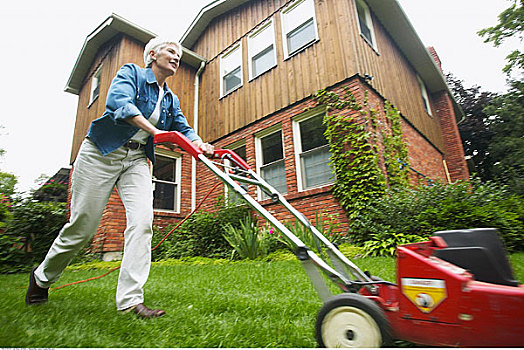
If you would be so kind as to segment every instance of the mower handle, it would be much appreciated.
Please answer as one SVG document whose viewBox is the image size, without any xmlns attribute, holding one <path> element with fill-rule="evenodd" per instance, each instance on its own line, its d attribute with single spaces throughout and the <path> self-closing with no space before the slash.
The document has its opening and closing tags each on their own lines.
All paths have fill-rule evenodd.
<svg viewBox="0 0 524 350">
<path fill-rule="evenodd" d="M 169 143 L 175 144 L 179 146 L 193 157 L 198 160 L 199 155 L 204 153 L 202 150 L 194 145 L 191 141 L 178 131 L 173 131 L 169 132 L 166 132 L 158 134 L 154 136 L 154 144 Z"/>
<path fill-rule="evenodd" d="M 154 144 L 168 143 L 172 143 L 177 145 L 187 152 L 193 157 L 198 160 L 200 155 L 204 153 L 202 150 L 194 145 L 190 140 L 178 131 L 171 131 L 158 134 L 154 136 Z M 249 170 L 250 168 L 248 164 L 239 156 L 231 150 L 227 149 L 215 149 L 213 154 L 213 158 L 221 158 L 225 157 L 230 159 L 245 170 Z"/>
</svg>

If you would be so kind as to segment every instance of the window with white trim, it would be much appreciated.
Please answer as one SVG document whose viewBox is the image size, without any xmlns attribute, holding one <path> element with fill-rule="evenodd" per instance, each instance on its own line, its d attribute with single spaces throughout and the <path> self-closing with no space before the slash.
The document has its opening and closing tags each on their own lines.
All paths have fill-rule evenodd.
<svg viewBox="0 0 524 350">
<path fill-rule="evenodd" d="M 246 153 L 246 149 L 245 140 L 241 140 L 240 142 L 235 142 L 234 144 L 224 147 L 233 151 L 245 161 L 247 160 Z M 229 204 L 243 204 L 244 202 L 239 194 L 233 190 L 229 186 L 225 186 L 225 195 Z M 247 191 L 248 189 L 247 184 L 239 183 L 240 186 Z M 232 166 L 231 162 L 226 159 L 224 163 L 228 166 Z"/>
<path fill-rule="evenodd" d="M 355 0 L 356 7 L 358 19 L 360 33 L 363 38 L 377 51 L 376 40 L 371 16 L 371 12 L 367 4 L 362 0 Z"/>
<path fill-rule="evenodd" d="M 257 135 L 255 140 L 257 157 L 257 170 L 260 175 L 264 179 L 280 193 L 287 193 L 287 187 L 285 169 L 282 131 L 279 125 L 277 129 L 272 128 Z M 269 198 L 264 194 L 259 194 L 262 199 Z"/>
<path fill-rule="evenodd" d="M 177 154 L 159 149 L 156 149 L 156 161 L 153 167 L 153 207 L 155 210 L 179 212 L 180 210 L 180 192 L 181 170 L 181 159 Z"/>
<path fill-rule="evenodd" d="M 90 99 L 89 104 L 90 104 L 98 98 L 100 91 L 100 79 L 102 70 L 102 66 L 99 66 L 98 68 L 93 75 L 91 81 L 91 86 Z"/>
<path fill-rule="evenodd" d="M 243 83 L 242 78 L 242 46 L 240 42 L 219 58 L 220 60 L 220 83 L 221 95 L 222 97 L 241 87 Z"/>
<path fill-rule="evenodd" d="M 310 189 L 333 183 L 335 178 L 334 173 L 330 166 L 330 154 L 328 142 L 324 135 L 326 127 L 322 122 L 326 113 L 325 109 L 319 110 L 317 109 L 296 118 L 293 122 L 293 126 L 297 169 L 297 175 L 299 191 Z"/>
<path fill-rule="evenodd" d="M 297 0 L 292 3 L 281 12 L 283 45 L 284 49 L 284 58 L 286 59 L 310 45 L 318 40 L 318 31 L 315 13 L 314 0 Z"/>
<path fill-rule="evenodd" d="M 417 78 L 419 85 L 423 102 L 424 107 L 427 113 L 431 116 L 432 116 L 430 102 L 426 87 L 423 81 L 419 75 L 417 73 Z"/>
<path fill-rule="evenodd" d="M 274 67 L 277 66 L 275 44 L 275 35 L 273 21 L 271 20 L 253 33 L 249 35 L 247 39 L 248 53 L 249 79 L 253 79 Z"/>
</svg>

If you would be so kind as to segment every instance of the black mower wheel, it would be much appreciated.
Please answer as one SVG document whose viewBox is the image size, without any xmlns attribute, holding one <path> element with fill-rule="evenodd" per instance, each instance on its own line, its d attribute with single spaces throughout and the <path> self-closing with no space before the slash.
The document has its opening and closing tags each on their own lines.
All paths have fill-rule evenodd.
<svg viewBox="0 0 524 350">
<path fill-rule="evenodd" d="M 325 303 L 319 312 L 316 323 L 316 335 L 317 341 L 320 347 L 334 348 L 339 347 L 362 347 L 369 348 L 387 346 L 391 343 L 391 329 L 388 321 L 382 309 L 372 301 L 358 294 L 349 293 L 345 293 L 334 296 Z"/>
</svg>

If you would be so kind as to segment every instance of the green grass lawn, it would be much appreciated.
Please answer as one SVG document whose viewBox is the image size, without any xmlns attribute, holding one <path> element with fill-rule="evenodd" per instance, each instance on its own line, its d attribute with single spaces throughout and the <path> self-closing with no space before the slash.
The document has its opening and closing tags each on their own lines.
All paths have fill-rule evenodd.
<svg viewBox="0 0 524 350">
<path fill-rule="evenodd" d="M 115 294 L 118 271 L 102 279 L 65 288 L 50 293 L 50 301 L 45 305 L 26 307 L 24 300 L 29 274 L 0 275 L 0 325 L 0 347 L 145 347 L 317 347 L 314 337 L 315 316 L 322 305 L 299 262 L 295 261 L 247 262 L 197 265 L 193 264 L 153 265 L 146 289 L 146 304 L 151 307 L 166 309 L 167 316 L 151 320 L 141 320 L 131 314 L 118 314 L 115 308 Z M 353 259 L 363 269 L 368 269 L 375 275 L 394 282 L 394 258 Z M 58 285 L 99 275 L 106 270 L 66 270 Z M 518 279 L 524 281 L 524 252 L 510 256 Z"/>
</svg>

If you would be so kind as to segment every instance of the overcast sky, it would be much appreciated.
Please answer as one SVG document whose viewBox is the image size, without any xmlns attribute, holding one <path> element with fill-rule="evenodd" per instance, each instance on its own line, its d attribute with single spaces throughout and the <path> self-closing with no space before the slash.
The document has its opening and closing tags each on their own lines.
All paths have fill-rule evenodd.
<svg viewBox="0 0 524 350">
<path fill-rule="evenodd" d="M 23 1 L 3 1 L 0 7 L 0 31 L 3 45 L 0 60 L 3 69 L 0 99 L 2 110 L 0 117 L 0 148 L 7 152 L 0 160 L 0 171 L 14 173 L 19 179 L 18 191 L 25 191 L 37 187 L 34 181 L 42 174 L 52 175 L 62 167 L 68 168 L 78 97 L 63 91 L 70 74 L 87 35 L 113 12 L 138 25 L 155 33 L 180 39 L 201 8 L 210 3 L 210 0 L 173 1 L 159 0 L 154 1 L 114 0 L 67 1 L 59 0 L 27 0 Z M 494 48 L 477 36 L 476 31 L 497 24 L 497 15 L 512 4 L 507 0 L 398 0 L 425 46 L 434 46 L 440 58 L 445 73 L 450 72 L 464 81 L 466 86 L 480 85 L 485 91 L 502 92 L 506 91 L 505 78 L 501 71 L 505 64 L 504 59 L 511 49 L 511 44 L 500 48 Z"/>
</svg>

